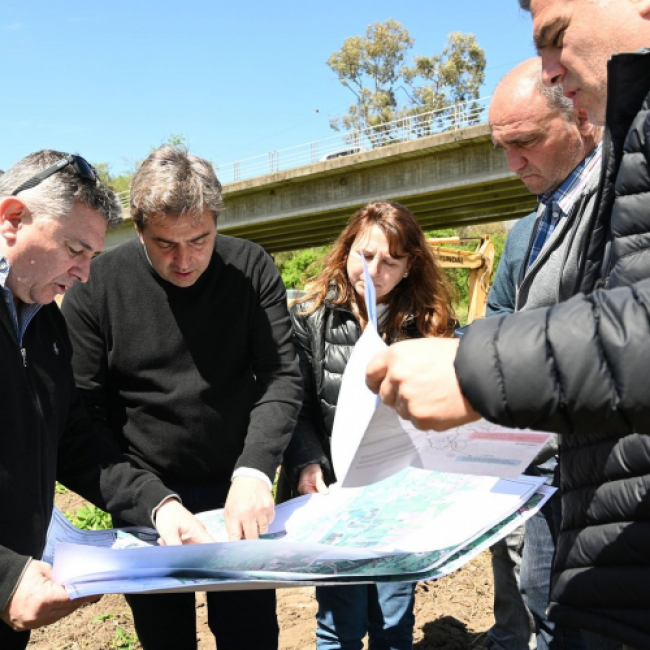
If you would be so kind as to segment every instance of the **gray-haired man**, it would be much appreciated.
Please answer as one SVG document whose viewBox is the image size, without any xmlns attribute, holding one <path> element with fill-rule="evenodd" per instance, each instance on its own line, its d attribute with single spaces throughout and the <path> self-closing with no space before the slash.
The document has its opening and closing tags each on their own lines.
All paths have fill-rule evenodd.
<svg viewBox="0 0 650 650">
<path fill-rule="evenodd" d="M 91 258 L 102 249 L 107 222 L 116 218 L 120 212 L 112 193 L 100 183 L 94 170 L 83 158 L 54 151 L 40 151 L 20 161 L 0 177 L 0 359 L 0 410 L 3 424 L 0 439 L 0 614 L 0 647 L 4 650 L 24 649 L 29 639 L 29 630 L 55 621 L 76 609 L 84 600 L 71 602 L 64 588 L 51 581 L 51 567 L 40 561 L 51 515 L 56 478 L 94 503 L 135 523 L 151 525 L 154 510 L 159 531 L 166 543 L 209 540 L 202 526 L 175 500 L 159 480 L 148 472 L 131 468 L 115 443 L 98 435 L 88 418 L 75 388 L 70 360 L 72 351 L 63 319 L 53 300 L 77 282 L 87 282 Z"/>
<path fill-rule="evenodd" d="M 593 223 L 602 152 L 598 144 L 602 131 L 587 121 L 585 112 L 575 110 L 560 88 L 546 88 L 541 80 L 541 58 L 535 57 L 517 66 L 506 75 L 496 88 L 490 107 L 489 121 L 495 146 L 504 150 L 509 167 L 539 199 L 537 210 L 516 223 L 510 232 L 488 301 L 488 316 L 554 305 L 571 294 L 578 280 L 580 251 Z M 495 624 L 488 633 L 491 648 L 498 650 L 546 650 L 560 642 L 565 649 L 584 647 L 579 630 L 555 625 L 546 618 L 553 557 L 560 515 L 560 497 L 559 492 L 525 527 L 521 527 L 492 547 L 495 588 Z M 553 441 L 538 457 L 528 471 L 533 474 L 547 476 L 555 485 L 557 442 Z"/>
</svg>

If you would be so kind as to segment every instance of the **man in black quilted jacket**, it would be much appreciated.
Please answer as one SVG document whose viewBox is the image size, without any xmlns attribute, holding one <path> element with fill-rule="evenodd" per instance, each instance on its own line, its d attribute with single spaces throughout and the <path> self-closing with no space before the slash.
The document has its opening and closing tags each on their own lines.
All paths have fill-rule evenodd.
<svg viewBox="0 0 650 650">
<path fill-rule="evenodd" d="M 612 638 L 637 649 L 650 647 L 650 323 L 650 51 L 641 49 L 650 45 L 650 2 L 646 0 L 519 0 L 523 8 L 532 12 L 535 42 L 543 61 L 543 74 L 546 85 L 560 84 L 576 107 L 586 109 L 592 122 L 606 124 L 598 218 L 584 248 L 577 291 L 594 286 L 602 288 L 588 295 L 580 294 L 557 306 L 474 323 L 461 342 L 430 340 L 399 343 L 377 357 L 368 367 L 368 384 L 390 405 L 421 428 L 446 429 L 483 416 L 502 425 L 548 430 L 561 434 L 562 526 L 558 542 L 548 618 L 603 635 L 589 641 L 593 649 Z"/>
</svg>

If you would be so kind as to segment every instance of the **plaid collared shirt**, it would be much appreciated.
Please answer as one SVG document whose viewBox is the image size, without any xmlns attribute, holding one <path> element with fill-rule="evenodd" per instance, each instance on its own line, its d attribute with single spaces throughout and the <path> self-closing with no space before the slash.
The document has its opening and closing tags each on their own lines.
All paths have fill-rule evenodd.
<svg viewBox="0 0 650 650">
<path fill-rule="evenodd" d="M 567 217 L 573 204 L 582 192 L 592 173 L 598 173 L 602 156 L 602 144 L 599 143 L 589 155 L 575 168 L 560 186 L 554 192 L 545 194 L 538 197 L 540 202 L 546 206 L 538 225 L 527 263 L 528 268 L 532 265 L 547 242 L 561 219 Z"/>
</svg>

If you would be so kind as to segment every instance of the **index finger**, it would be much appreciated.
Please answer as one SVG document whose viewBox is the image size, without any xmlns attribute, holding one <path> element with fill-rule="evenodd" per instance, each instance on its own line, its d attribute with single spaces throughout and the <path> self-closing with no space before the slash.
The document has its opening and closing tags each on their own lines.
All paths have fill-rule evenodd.
<svg viewBox="0 0 650 650">
<path fill-rule="evenodd" d="M 380 352 L 371 360 L 366 369 L 366 384 L 371 391 L 376 394 L 379 392 L 381 384 L 386 376 L 388 368 L 388 356 L 391 350 L 387 349 Z"/>
<path fill-rule="evenodd" d="M 238 519 L 232 519 L 227 517 L 225 518 L 226 528 L 227 532 L 229 541 L 237 541 L 243 539 L 243 533 L 241 523 Z"/>
<path fill-rule="evenodd" d="M 242 525 L 244 532 L 244 539 L 249 540 L 254 540 L 259 538 L 259 530 L 257 518 L 253 517 L 249 517 L 242 521 Z"/>
</svg>

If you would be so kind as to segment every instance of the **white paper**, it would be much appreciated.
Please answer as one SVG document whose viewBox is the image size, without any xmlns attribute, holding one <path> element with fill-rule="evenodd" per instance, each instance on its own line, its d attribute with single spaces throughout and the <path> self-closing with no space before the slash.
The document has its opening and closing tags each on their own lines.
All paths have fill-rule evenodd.
<svg viewBox="0 0 650 650">
<path fill-rule="evenodd" d="M 42 560 L 52 565 L 54 561 L 56 545 L 63 543 L 110 548 L 117 546 L 122 547 L 150 545 L 158 540 L 158 534 L 155 529 L 140 527 L 128 527 L 120 529 L 112 529 L 95 531 L 81 530 L 72 525 L 59 509 L 54 507 L 48 530 L 45 549 L 43 555 Z"/>
<path fill-rule="evenodd" d="M 345 487 L 357 487 L 381 480 L 409 466 L 445 472 L 515 478 L 524 472 L 551 437 L 551 433 L 505 428 L 483 420 L 443 432 L 419 431 L 409 422 L 401 419 L 394 410 L 386 406 L 367 387 L 365 381 L 366 368 L 375 355 L 387 347 L 377 333 L 376 324 L 371 321 L 355 346 L 344 373 L 335 416 L 331 441 L 333 465 L 339 484 Z M 366 274 L 365 285 L 373 284 L 371 278 Z M 369 307 L 369 313 L 375 313 L 374 307 Z"/>
<path fill-rule="evenodd" d="M 491 529 L 464 546 L 444 561 L 415 572 L 407 572 L 408 562 L 392 573 L 379 574 L 371 572 L 365 575 L 362 567 L 356 574 L 318 577 L 313 575 L 300 579 L 288 575 L 270 574 L 266 577 L 250 575 L 246 577 L 225 576 L 218 578 L 204 578 L 177 576 L 97 580 L 67 584 L 66 588 L 71 598 L 75 598 L 108 593 L 142 593 L 212 591 L 224 591 L 246 589 L 275 589 L 285 587 L 344 584 L 362 584 L 372 582 L 413 581 L 437 579 L 461 567 L 506 534 L 513 530 L 538 511 L 556 490 L 542 485 L 535 494 L 518 510 Z M 404 554 L 405 558 L 415 557 L 412 554 Z M 71 550 L 77 548 L 71 545 Z"/>
</svg>

